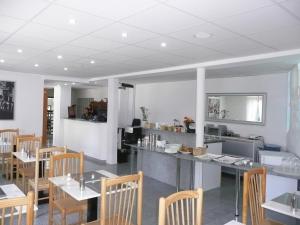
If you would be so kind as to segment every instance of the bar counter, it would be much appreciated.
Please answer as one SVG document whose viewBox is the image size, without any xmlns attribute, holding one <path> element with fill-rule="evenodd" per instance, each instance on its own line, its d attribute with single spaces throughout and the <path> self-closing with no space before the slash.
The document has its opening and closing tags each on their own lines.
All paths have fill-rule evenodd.
<svg viewBox="0 0 300 225">
<path fill-rule="evenodd" d="M 100 122 L 96 121 L 91 121 L 79 119 L 64 119 L 64 144 L 70 149 L 77 151 L 83 151 L 85 155 L 95 158 L 99 160 L 106 160 L 107 156 L 107 123 Z"/>
</svg>

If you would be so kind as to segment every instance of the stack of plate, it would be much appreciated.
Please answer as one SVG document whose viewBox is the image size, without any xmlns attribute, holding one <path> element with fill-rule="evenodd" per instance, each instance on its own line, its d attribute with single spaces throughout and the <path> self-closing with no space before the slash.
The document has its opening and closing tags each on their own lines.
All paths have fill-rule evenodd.
<svg viewBox="0 0 300 225">
<path fill-rule="evenodd" d="M 181 149 L 182 145 L 180 144 L 167 144 L 165 148 L 165 152 L 167 153 L 174 154 L 176 153 Z"/>
</svg>

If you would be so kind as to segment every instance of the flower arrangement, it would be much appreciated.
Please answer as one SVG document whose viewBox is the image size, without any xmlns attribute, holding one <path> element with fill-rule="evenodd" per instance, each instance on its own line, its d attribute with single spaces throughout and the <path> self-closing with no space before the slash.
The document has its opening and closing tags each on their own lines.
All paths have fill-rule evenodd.
<svg viewBox="0 0 300 225">
<path fill-rule="evenodd" d="M 140 107 L 142 114 L 142 118 L 143 116 L 142 120 L 144 121 L 148 121 L 149 113 L 149 109 L 143 106 Z"/>
<path fill-rule="evenodd" d="M 188 116 L 184 117 L 183 123 L 187 126 L 192 123 L 194 123 L 194 120 L 190 117 L 186 117 Z"/>
</svg>

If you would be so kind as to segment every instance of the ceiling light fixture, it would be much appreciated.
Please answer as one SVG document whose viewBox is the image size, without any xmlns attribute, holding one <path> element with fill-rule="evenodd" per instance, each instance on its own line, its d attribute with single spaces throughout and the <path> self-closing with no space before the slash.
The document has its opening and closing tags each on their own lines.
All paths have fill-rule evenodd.
<svg viewBox="0 0 300 225">
<path fill-rule="evenodd" d="M 69 24 L 74 25 L 76 24 L 76 20 L 74 18 L 70 18 L 72 19 L 69 19 Z"/>
<path fill-rule="evenodd" d="M 68 68 L 66 67 L 64 67 L 64 71 L 68 71 Z"/>
<path fill-rule="evenodd" d="M 22 53 L 24 51 L 21 49 L 17 49 L 18 54 L 19 53 Z"/>
<path fill-rule="evenodd" d="M 195 34 L 194 33 L 194 37 L 199 39 L 203 39 L 210 38 L 212 35 L 208 33 L 204 32 L 199 32 Z"/>
<path fill-rule="evenodd" d="M 77 83 L 73 82 L 72 85 L 75 85 Z"/>
<path fill-rule="evenodd" d="M 127 38 L 127 36 L 128 36 L 126 32 L 123 32 L 122 34 L 122 38 Z"/>
<path fill-rule="evenodd" d="M 0 59 L 0 63 L 4 63 L 6 61 L 4 59 Z"/>
<path fill-rule="evenodd" d="M 160 47 L 166 47 L 168 45 L 164 42 L 163 41 L 160 45 L 162 46 Z"/>
<path fill-rule="evenodd" d="M 58 59 L 62 59 L 64 57 L 62 55 L 58 55 L 57 58 Z"/>
<path fill-rule="evenodd" d="M 69 84 L 65 83 L 64 82 L 64 86 L 67 86 Z"/>
<path fill-rule="evenodd" d="M 34 64 L 34 67 L 39 67 L 39 64 Z"/>
<path fill-rule="evenodd" d="M 95 62 L 96 61 L 92 60 L 91 59 L 90 64 L 94 64 Z"/>
</svg>

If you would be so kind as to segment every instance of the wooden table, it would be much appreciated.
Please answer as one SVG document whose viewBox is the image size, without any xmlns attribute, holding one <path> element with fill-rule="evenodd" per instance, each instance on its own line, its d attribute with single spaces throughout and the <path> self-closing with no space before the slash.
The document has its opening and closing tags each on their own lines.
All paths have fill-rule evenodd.
<svg viewBox="0 0 300 225">
<path fill-rule="evenodd" d="M 262 204 L 262 207 L 269 210 L 274 211 L 278 213 L 286 215 L 297 219 L 300 219 L 300 192 L 296 192 L 297 201 L 298 209 L 295 211 L 292 210 L 290 204 L 292 195 L 294 194 L 290 193 L 285 193 L 273 199 Z"/>
<path fill-rule="evenodd" d="M 78 175 L 74 175 L 70 177 L 66 176 L 62 176 L 54 177 L 49 178 L 49 181 L 61 189 L 76 200 L 81 201 L 87 200 L 88 207 L 87 214 L 87 223 L 98 219 L 98 197 L 101 197 L 100 191 L 101 181 L 102 177 L 113 178 L 118 176 L 105 170 L 99 170 L 95 171 L 85 172 L 84 174 L 86 187 L 82 192 L 80 189 L 78 179 Z"/>
<path fill-rule="evenodd" d="M 12 152 L 13 155 L 17 158 L 16 169 L 16 182 L 18 185 L 19 179 L 19 161 L 21 161 L 23 163 L 32 163 L 36 162 L 36 158 L 34 157 L 28 157 L 28 154 L 25 152 Z"/>
<path fill-rule="evenodd" d="M 234 220 L 231 221 L 223 225 L 245 225 L 241 223 Z"/>
</svg>

